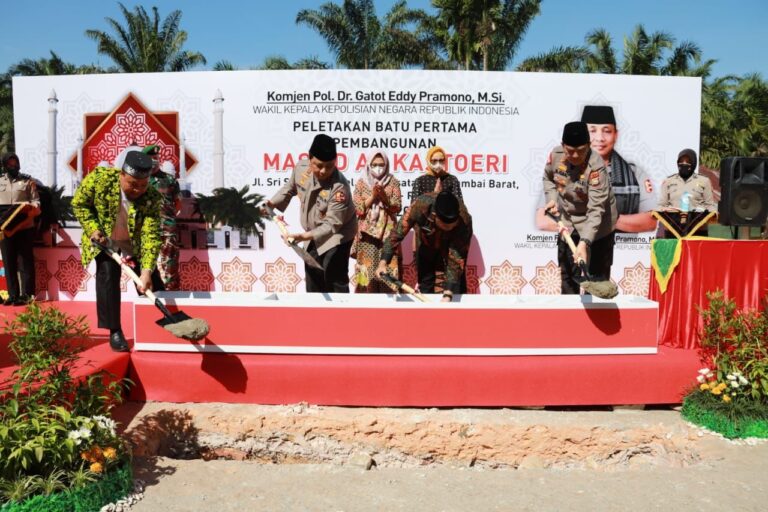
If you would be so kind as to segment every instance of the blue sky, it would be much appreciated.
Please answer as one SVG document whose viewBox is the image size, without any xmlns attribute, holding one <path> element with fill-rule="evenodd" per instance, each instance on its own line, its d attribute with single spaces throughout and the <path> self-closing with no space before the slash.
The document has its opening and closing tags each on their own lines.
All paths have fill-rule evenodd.
<svg viewBox="0 0 768 512">
<path fill-rule="evenodd" d="M 648 31 L 667 31 L 679 41 L 688 40 L 700 44 L 705 58 L 717 59 L 714 76 L 757 72 L 768 79 L 768 60 L 765 56 L 765 21 L 768 17 L 768 0 L 543 0 L 541 14 L 533 21 L 513 63 L 548 50 L 555 46 L 582 44 L 586 33 L 601 26 L 609 31 L 618 45 L 641 22 Z M 138 3 L 148 8 L 156 4 L 163 17 L 175 8 L 183 11 L 182 26 L 190 35 L 185 48 L 202 52 L 208 60 L 208 69 L 218 60 L 227 60 L 242 68 L 259 65 L 268 55 L 281 55 L 291 61 L 310 56 L 333 62 L 323 40 L 309 28 L 295 25 L 295 15 L 301 8 L 316 8 L 324 2 L 312 0 L 263 0 L 243 1 L 227 0 L 205 1 L 159 0 L 142 2 L 128 1 L 123 2 L 129 9 Z M 106 66 L 112 62 L 96 53 L 96 43 L 84 36 L 85 29 L 108 30 L 104 17 L 122 19 L 117 3 L 110 0 L 76 0 L 70 3 L 59 0 L 4 0 L 3 19 L 3 35 L 0 41 L 0 71 L 22 59 L 47 57 L 49 49 L 55 50 L 64 60 L 78 64 L 96 63 Z M 377 12 L 382 17 L 395 0 L 376 0 Z M 408 6 L 432 11 L 429 0 L 408 0 Z"/>
</svg>

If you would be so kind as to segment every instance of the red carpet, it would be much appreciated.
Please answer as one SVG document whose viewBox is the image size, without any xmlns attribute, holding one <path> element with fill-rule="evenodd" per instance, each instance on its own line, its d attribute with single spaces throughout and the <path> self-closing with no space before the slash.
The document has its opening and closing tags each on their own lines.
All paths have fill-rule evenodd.
<svg viewBox="0 0 768 512">
<path fill-rule="evenodd" d="M 84 351 L 77 375 L 86 375 L 103 368 L 119 377 L 128 375 L 135 383 L 130 399 L 181 402 L 215 402 L 281 404 L 305 401 L 314 404 L 361 406 L 487 406 L 600 405 L 677 403 L 694 380 L 699 364 L 697 351 L 659 347 L 658 354 L 612 355 L 490 356 L 486 357 L 452 356 L 286 355 L 202 353 L 137 352 L 129 354 L 111 352 L 103 330 L 94 329 L 94 346 Z M 87 302 L 60 302 L 55 305 L 71 314 L 85 314 L 95 326 L 95 304 Z M 12 371 L 6 338 L 0 340 L 0 380 L 6 380 Z M 129 304 L 123 304 L 125 334 L 132 333 Z M 2 311 L 7 315 L 16 312 L 14 308 Z"/>
</svg>

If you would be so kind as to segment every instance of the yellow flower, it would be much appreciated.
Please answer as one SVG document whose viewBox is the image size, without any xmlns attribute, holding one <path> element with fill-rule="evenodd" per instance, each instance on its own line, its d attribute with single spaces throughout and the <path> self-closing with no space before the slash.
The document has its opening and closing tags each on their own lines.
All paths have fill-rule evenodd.
<svg viewBox="0 0 768 512">
<path fill-rule="evenodd" d="M 102 473 L 103 469 L 103 465 L 99 462 L 95 462 L 90 465 L 90 471 L 94 473 Z"/>
<path fill-rule="evenodd" d="M 727 403 L 731 402 L 731 398 L 730 396 L 726 394 L 727 395 L 723 395 L 722 400 Z"/>
<path fill-rule="evenodd" d="M 705 383 L 704 383 L 700 385 L 700 390 L 704 391 L 709 389 L 709 384 Z"/>
<path fill-rule="evenodd" d="M 103 450 L 103 455 L 106 460 L 111 461 L 115 459 L 116 459 L 117 455 L 116 449 L 112 447 L 107 447 L 107 448 Z"/>
<path fill-rule="evenodd" d="M 720 387 L 716 387 L 711 390 L 711 392 L 712 394 L 717 395 L 721 395 L 722 393 L 722 389 L 718 388 Z"/>
</svg>

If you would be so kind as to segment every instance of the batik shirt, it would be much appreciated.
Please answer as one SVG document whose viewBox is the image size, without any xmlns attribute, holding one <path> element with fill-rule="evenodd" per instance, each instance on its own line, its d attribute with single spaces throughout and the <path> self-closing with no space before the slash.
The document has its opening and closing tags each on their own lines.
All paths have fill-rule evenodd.
<svg viewBox="0 0 768 512">
<path fill-rule="evenodd" d="M 76 191 L 72 201 L 73 212 L 83 229 L 81 251 L 83 265 L 87 266 L 98 251 L 91 245 L 90 237 L 97 230 L 107 235 L 112 233 L 117 217 L 120 204 L 120 177 L 121 171 L 117 169 L 97 167 L 86 177 Z M 154 269 L 161 244 L 160 213 L 162 198 L 157 191 L 150 187 L 143 195 L 131 203 L 128 210 L 128 227 L 131 238 L 134 256 L 144 270 Z"/>
<path fill-rule="evenodd" d="M 418 234 L 419 238 L 417 251 L 428 251 L 433 252 L 443 260 L 445 271 L 445 288 L 453 291 L 458 292 L 470 246 L 472 235 L 472 219 L 461 201 L 458 225 L 450 231 L 443 231 L 438 229 L 433 213 L 437 193 L 428 193 L 416 198 L 401 219 L 384 245 L 382 260 L 389 263 L 405 237 L 412 228 L 418 227 Z"/>
</svg>

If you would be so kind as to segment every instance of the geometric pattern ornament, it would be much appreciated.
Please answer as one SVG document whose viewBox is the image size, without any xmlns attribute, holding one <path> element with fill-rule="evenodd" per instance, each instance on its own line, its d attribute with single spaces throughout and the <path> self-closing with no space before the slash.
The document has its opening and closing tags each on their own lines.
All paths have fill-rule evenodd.
<svg viewBox="0 0 768 512">
<path fill-rule="evenodd" d="M 67 293 L 73 297 L 75 297 L 79 291 L 87 291 L 87 281 L 93 276 L 83 267 L 80 259 L 70 255 L 67 259 L 58 261 L 58 269 L 54 275 L 59 284 L 59 289 Z"/>
<path fill-rule="evenodd" d="M 295 292 L 298 285 L 302 280 L 296 271 L 296 263 L 288 263 L 280 257 L 274 262 L 265 264 L 265 272 L 260 278 L 267 292 L 278 292 L 291 293 Z"/>
<path fill-rule="evenodd" d="M 537 295 L 556 295 L 561 293 L 561 275 L 559 266 L 554 261 L 550 261 L 544 266 L 536 266 L 536 275 L 530 282 L 534 288 Z"/>
<path fill-rule="evenodd" d="M 37 296 L 48 292 L 48 284 L 53 276 L 48 270 L 46 260 L 35 260 L 35 291 Z"/>
<path fill-rule="evenodd" d="M 491 270 L 487 279 L 483 282 L 490 290 L 491 294 L 519 295 L 528 282 L 522 275 L 523 267 L 512 265 L 509 261 L 505 260 L 502 265 L 496 266 L 491 266 Z"/>
<path fill-rule="evenodd" d="M 112 166 L 117 156 L 127 147 L 134 145 L 142 147 L 155 144 L 159 147 L 160 154 L 158 158 L 160 162 L 171 161 L 178 172 L 180 165 L 179 117 L 177 112 L 152 112 L 130 92 L 110 113 L 88 113 L 84 115 L 85 137 L 83 144 L 83 172 L 84 176 L 100 163 L 104 161 Z M 185 149 L 185 164 L 189 173 L 196 166 L 197 158 Z M 67 162 L 72 171 L 77 171 L 77 153 L 75 152 Z"/>
<path fill-rule="evenodd" d="M 251 292 L 254 284 L 258 280 L 252 271 L 252 264 L 243 262 L 236 256 L 232 261 L 221 263 L 221 273 L 215 277 L 222 285 L 222 291 L 227 292 Z"/>
<path fill-rule="evenodd" d="M 650 268 L 644 266 L 640 261 L 632 267 L 628 267 L 624 269 L 624 273 L 618 284 L 621 289 L 623 294 L 632 295 L 643 297 L 648 297 L 649 290 Z"/>
<path fill-rule="evenodd" d="M 193 256 L 190 260 L 179 264 L 180 284 L 180 289 L 184 291 L 212 291 L 214 280 L 210 265 L 207 261 L 202 262 Z"/>
<path fill-rule="evenodd" d="M 416 266 L 415 261 L 411 263 L 406 265 L 402 265 L 402 271 L 403 275 L 402 277 L 402 281 L 410 286 L 415 289 L 418 283 L 418 279 Z"/>
<path fill-rule="evenodd" d="M 478 275 L 478 267 L 475 265 L 466 265 L 465 270 L 465 275 L 467 287 L 467 294 L 479 294 L 481 281 Z"/>
</svg>

